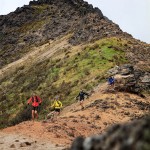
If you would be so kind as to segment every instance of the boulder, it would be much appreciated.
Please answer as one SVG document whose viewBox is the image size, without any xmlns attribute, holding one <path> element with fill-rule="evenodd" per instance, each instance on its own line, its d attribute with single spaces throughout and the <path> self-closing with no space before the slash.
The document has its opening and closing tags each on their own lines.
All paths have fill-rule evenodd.
<svg viewBox="0 0 150 150">
<path fill-rule="evenodd" d="M 144 91 L 149 92 L 150 88 L 150 73 L 141 71 L 133 68 L 135 67 L 130 64 L 125 64 L 121 66 L 116 66 L 108 71 L 108 74 L 115 77 L 116 81 L 115 84 L 115 88 L 120 91 L 124 91 L 133 93 L 140 94 L 141 96 L 142 91 Z"/>
<path fill-rule="evenodd" d="M 70 149 L 68 150 L 127 150 L 131 149 L 134 150 L 143 149 L 148 150 L 150 147 L 150 142 L 149 144 L 150 138 L 150 126 L 149 121 L 150 123 L 150 117 L 146 117 L 148 118 L 138 120 L 124 125 L 115 125 L 108 130 L 108 131 L 101 135 L 99 135 L 83 138 L 85 137 L 79 137 L 74 140 Z M 129 114 L 128 112 L 127 116 Z"/>
<path fill-rule="evenodd" d="M 150 85 L 150 73 L 145 73 L 143 77 L 140 78 L 142 83 L 149 83 Z"/>
</svg>

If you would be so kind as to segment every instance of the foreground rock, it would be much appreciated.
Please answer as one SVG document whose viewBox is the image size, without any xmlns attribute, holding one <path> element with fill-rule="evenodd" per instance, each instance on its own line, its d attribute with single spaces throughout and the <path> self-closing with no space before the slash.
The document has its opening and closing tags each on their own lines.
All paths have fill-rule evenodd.
<svg viewBox="0 0 150 150">
<path fill-rule="evenodd" d="M 83 138 L 85 137 L 80 137 L 76 138 L 71 147 L 70 150 L 130 150 L 128 149 L 137 150 L 149 150 L 150 148 L 150 117 L 147 118 L 136 121 L 135 121 L 129 124 L 123 125 L 116 125 L 108 130 L 105 134 L 91 137 Z"/>
</svg>

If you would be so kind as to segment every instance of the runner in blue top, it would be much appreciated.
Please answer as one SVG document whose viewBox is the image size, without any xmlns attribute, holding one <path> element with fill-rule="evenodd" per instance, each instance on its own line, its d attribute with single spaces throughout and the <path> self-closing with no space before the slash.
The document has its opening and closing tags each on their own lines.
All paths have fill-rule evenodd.
<svg viewBox="0 0 150 150">
<path fill-rule="evenodd" d="M 115 79 L 114 77 L 110 76 L 108 79 L 108 85 L 111 85 L 109 86 L 114 87 Z"/>
</svg>

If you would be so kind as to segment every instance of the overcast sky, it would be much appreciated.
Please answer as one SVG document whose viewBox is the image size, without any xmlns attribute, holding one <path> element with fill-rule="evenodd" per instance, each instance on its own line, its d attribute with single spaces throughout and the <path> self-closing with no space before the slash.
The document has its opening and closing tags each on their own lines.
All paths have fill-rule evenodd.
<svg viewBox="0 0 150 150">
<path fill-rule="evenodd" d="M 150 43 L 150 0 L 85 0 L 87 1 L 95 7 L 99 7 L 102 11 L 105 16 L 106 16 L 111 20 L 119 25 L 122 30 L 127 32 L 131 34 L 136 38 L 146 42 L 149 43 Z M 7 14 L 12 11 L 13 11 L 18 7 L 20 7 L 24 5 L 24 4 L 28 4 L 30 0 L 0 0 L 0 14 L 2 15 Z"/>
</svg>

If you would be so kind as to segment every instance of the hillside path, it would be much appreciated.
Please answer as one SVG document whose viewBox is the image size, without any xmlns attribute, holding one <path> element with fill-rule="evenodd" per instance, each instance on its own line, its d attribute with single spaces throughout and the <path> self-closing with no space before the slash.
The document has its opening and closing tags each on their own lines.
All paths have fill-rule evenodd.
<svg viewBox="0 0 150 150">
<path fill-rule="evenodd" d="M 42 149 L 47 150 L 48 148 L 52 150 L 59 150 L 65 148 L 63 147 L 68 147 L 73 140 L 78 136 L 89 136 L 102 133 L 108 128 L 113 125 L 127 122 L 142 116 L 150 111 L 150 99 L 149 97 L 145 99 L 133 94 L 123 93 L 101 93 L 101 89 L 97 89 L 90 98 L 85 100 L 84 104 L 86 109 L 81 110 L 79 103 L 75 103 L 68 107 L 64 108 L 61 114 L 55 122 L 47 121 L 39 121 L 37 122 L 27 121 L 11 127 L 6 128 L 0 131 L 0 144 L 1 150 L 13 149 L 12 146 L 16 150 L 23 149 L 27 150 L 35 148 L 38 150 Z M 20 147 L 20 143 L 24 143 L 25 147 Z"/>
</svg>

